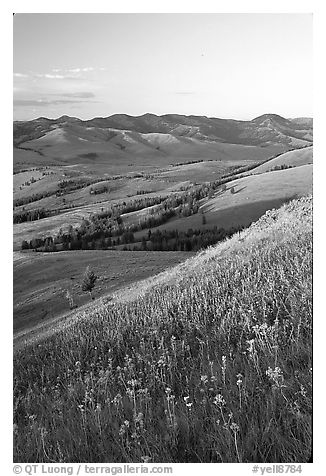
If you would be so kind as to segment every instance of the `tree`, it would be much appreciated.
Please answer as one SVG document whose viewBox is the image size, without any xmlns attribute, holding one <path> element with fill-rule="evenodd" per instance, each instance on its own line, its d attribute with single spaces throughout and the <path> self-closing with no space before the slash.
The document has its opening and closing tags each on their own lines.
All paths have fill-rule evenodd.
<svg viewBox="0 0 326 476">
<path fill-rule="evenodd" d="M 92 299 L 94 299 L 92 292 L 95 286 L 95 284 L 98 278 L 95 274 L 90 268 L 89 266 L 88 266 L 85 271 L 83 278 L 82 285 L 82 290 L 85 292 L 89 292 Z"/>
<path fill-rule="evenodd" d="M 77 307 L 74 303 L 74 300 L 72 294 L 69 290 L 66 290 L 66 297 L 69 303 L 69 306 L 71 310 Z"/>
<path fill-rule="evenodd" d="M 25 249 L 29 249 L 29 245 L 27 241 L 25 240 L 22 241 L 21 249 L 23 250 Z"/>
<path fill-rule="evenodd" d="M 143 237 L 141 243 L 141 250 L 143 251 L 147 251 L 147 244 L 146 239 L 147 238 Z"/>
</svg>

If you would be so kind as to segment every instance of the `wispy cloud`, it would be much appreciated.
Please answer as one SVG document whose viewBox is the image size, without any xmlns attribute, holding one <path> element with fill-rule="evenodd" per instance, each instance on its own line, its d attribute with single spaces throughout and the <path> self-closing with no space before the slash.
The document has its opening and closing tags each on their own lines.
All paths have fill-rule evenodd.
<svg viewBox="0 0 326 476">
<path fill-rule="evenodd" d="M 65 79 L 66 77 L 66 76 L 59 74 L 49 74 L 45 73 L 47 74 L 35 74 L 34 76 L 38 78 L 53 79 Z"/>
<path fill-rule="evenodd" d="M 66 100 L 66 99 L 49 100 L 43 99 L 15 99 L 14 102 L 14 106 L 37 106 L 41 107 L 57 105 L 83 103 L 88 101 L 77 99 Z"/>
<path fill-rule="evenodd" d="M 57 73 L 76 73 L 89 72 L 96 71 L 94 70 L 106 71 L 106 68 L 102 68 L 86 67 L 75 67 L 77 68 L 59 69 L 58 68 L 52 69 L 52 72 Z"/>
<path fill-rule="evenodd" d="M 74 73 L 89 72 L 94 71 L 94 68 L 92 67 L 86 67 L 82 68 L 77 68 L 69 69 L 66 71 L 70 73 Z"/>
<path fill-rule="evenodd" d="M 106 71 L 106 68 L 82 67 L 75 67 L 77 68 L 64 69 L 54 68 L 49 72 L 40 73 L 38 72 L 23 73 L 19 72 L 14 73 L 14 78 L 21 79 L 28 79 L 26 78 L 35 79 L 61 80 L 85 80 L 83 79 L 92 80 L 84 73 L 88 73 L 96 71 Z"/>
<path fill-rule="evenodd" d="M 72 93 L 63 93 L 59 95 L 65 97 L 77 98 L 81 98 L 85 99 L 89 98 L 93 98 L 95 97 L 94 93 L 90 92 L 76 92 Z"/>
<path fill-rule="evenodd" d="M 14 73 L 13 76 L 17 78 L 25 78 L 29 77 L 29 75 L 22 73 Z"/>
</svg>

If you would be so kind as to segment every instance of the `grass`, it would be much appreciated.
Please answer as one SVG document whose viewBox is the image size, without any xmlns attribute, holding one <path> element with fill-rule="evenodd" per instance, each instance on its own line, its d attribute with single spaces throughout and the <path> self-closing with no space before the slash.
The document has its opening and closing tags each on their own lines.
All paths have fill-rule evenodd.
<svg viewBox="0 0 326 476">
<path fill-rule="evenodd" d="M 15 333 L 24 329 L 28 329 L 36 325 L 57 317 L 69 310 L 69 303 L 65 296 L 68 289 L 73 297 L 74 304 L 80 306 L 90 301 L 88 297 L 81 289 L 81 282 L 83 274 L 88 265 L 95 270 L 99 278 L 93 293 L 96 298 L 115 291 L 130 284 L 161 272 L 167 268 L 173 266 L 189 257 L 189 253 L 183 252 L 131 252 L 127 253 L 107 250 L 80 250 L 54 253 L 15 252 L 13 269 L 14 283 L 14 318 L 13 325 Z"/>
<path fill-rule="evenodd" d="M 201 253 L 172 269 L 133 298 L 124 302 L 98 304 L 82 313 L 77 313 L 73 324 L 51 335 L 41 343 L 30 345 L 16 353 L 14 360 L 14 461 L 20 462 L 307 462 L 311 455 L 311 354 L 312 313 L 311 293 L 312 263 L 312 200 L 309 196 L 285 205 L 279 210 L 271 210 L 248 229 L 226 241 Z"/>
<path fill-rule="evenodd" d="M 309 146 L 311 147 L 306 147 L 286 152 L 273 159 L 270 160 L 254 169 L 246 174 L 254 173 L 255 174 L 270 171 L 273 167 L 283 165 L 290 165 L 294 167 L 298 167 L 304 165 L 311 164 L 313 160 L 313 146 Z"/>
<path fill-rule="evenodd" d="M 217 191 L 214 197 L 201 200 L 200 208 L 205 214 L 206 224 L 202 224 L 202 214 L 200 213 L 186 217 L 174 217 L 166 223 L 151 230 L 171 230 L 186 231 L 190 229 L 208 229 L 215 226 L 227 229 L 239 226 L 247 226 L 273 207 L 277 208 L 294 196 L 301 196 L 312 192 L 312 165 L 305 165 L 296 168 L 264 173 L 238 178 L 228 183 L 225 191 Z M 135 240 L 140 241 L 142 237 L 147 235 L 147 230 L 141 230 L 135 233 Z M 130 219 L 137 216 L 137 212 L 133 215 L 128 216 L 128 224 Z M 145 214 L 148 209 L 143 209 L 140 214 Z M 234 186 L 235 194 L 229 193 Z"/>
</svg>

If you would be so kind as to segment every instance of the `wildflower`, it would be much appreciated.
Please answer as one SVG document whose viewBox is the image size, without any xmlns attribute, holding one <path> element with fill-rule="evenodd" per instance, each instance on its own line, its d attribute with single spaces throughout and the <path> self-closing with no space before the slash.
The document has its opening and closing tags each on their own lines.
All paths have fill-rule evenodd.
<svg viewBox="0 0 326 476">
<path fill-rule="evenodd" d="M 201 376 L 201 380 L 205 385 L 207 383 L 208 379 L 207 375 L 203 375 Z"/>
<path fill-rule="evenodd" d="M 222 406 L 226 403 L 222 395 L 221 394 L 217 394 L 214 399 L 213 403 L 218 406 Z"/>
<path fill-rule="evenodd" d="M 48 434 L 48 431 L 43 427 L 39 427 L 38 429 L 40 433 L 42 438 L 44 439 Z"/>
<path fill-rule="evenodd" d="M 283 384 L 284 379 L 282 370 L 278 367 L 275 367 L 274 371 L 270 366 L 266 372 L 266 375 L 271 379 L 269 380 L 273 381 L 276 387 L 283 387 L 282 382 Z"/>
<path fill-rule="evenodd" d="M 125 435 L 126 431 L 125 425 L 122 424 L 119 430 L 119 436 L 121 437 Z"/>
<path fill-rule="evenodd" d="M 137 428 L 142 429 L 144 428 L 144 417 L 143 413 L 140 412 L 135 418 L 135 424 Z"/>
<path fill-rule="evenodd" d="M 240 374 L 237 374 L 237 386 L 240 387 L 243 381 L 242 378 L 243 378 L 242 374 L 238 373 Z"/>
<path fill-rule="evenodd" d="M 120 393 L 118 393 L 113 399 L 112 401 L 111 399 L 111 403 L 112 403 L 116 406 L 117 406 L 122 403 L 122 397 Z"/>
<path fill-rule="evenodd" d="M 148 456 L 142 456 L 141 458 L 144 463 L 149 463 L 151 458 Z"/>
<path fill-rule="evenodd" d="M 240 429 L 238 425 L 234 422 L 232 422 L 230 426 L 230 429 L 235 433 L 237 433 L 239 430 Z"/>
<path fill-rule="evenodd" d="M 255 339 L 250 339 L 252 340 L 247 340 L 248 347 L 247 350 L 250 354 L 252 354 L 254 350 L 254 347 Z"/>
</svg>

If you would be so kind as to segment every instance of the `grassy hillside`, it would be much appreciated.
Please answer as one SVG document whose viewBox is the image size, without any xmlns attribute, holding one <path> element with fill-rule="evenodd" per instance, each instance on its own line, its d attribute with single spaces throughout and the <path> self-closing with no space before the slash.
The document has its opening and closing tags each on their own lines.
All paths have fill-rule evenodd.
<svg viewBox="0 0 326 476">
<path fill-rule="evenodd" d="M 13 274 L 14 278 L 14 318 L 13 325 L 15 335 L 20 331 L 30 328 L 37 324 L 44 324 L 69 310 L 69 304 L 66 294 L 67 290 L 72 294 L 75 304 L 79 307 L 89 301 L 89 295 L 84 294 L 81 288 L 81 283 L 84 271 L 88 265 L 95 270 L 99 278 L 94 291 L 94 296 L 99 297 L 117 290 L 132 283 L 156 274 L 190 257 L 189 253 L 179 252 L 160 252 L 148 253 L 144 252 L 126 253 L 115 251 L 80 250 L 80 251 L 53 253 L 14 252 Z"/>
<path fill-rule="evenodd" d="M 17 352 L 14 361 L 15 429 L 14 462 L 306 462 L 311 454 L 311 353 L 312 198 L 308 197 L 289 203 L 277 211 L 271 210 L 248 229 L 215 247 L 210 248 L 184 263 L 139 286 L 138 293 L 124 295 L 113 303 L 96 302 L 81 312 L 76 312 L 71 324 L 67 323 L 46 338 Z"/>
<path fill-rule="evenodd" d="M 204 225 L 202 213 L 180 218 L 173 218 L 163 225 L 153 228 L 153 230 L 174 230 L 185 231 L 191 228 L 196 229 L 208 229 L 214 226 L 230 229 L 231 227 L 246 226 L 256 220 L 267 210 L 281 206 L 284 202 L 296 196 L 301 196 L 312 192 L 312 165 L 304 166 L 261 174 L 247 176 L 227 183 L 225 191 L 217 191 L 212 199 L 206 198 L 201 201 L 200 212 L 204 212 L 206 221 Z M 135 239 L 139 241 L 146 232 L 140 231 L 135 233 Z M 139 215 L 137 212 L 126 217 L 129 223 L 132 215 L 137 222 Z M 235 193 L 230 193 L 233 187 Z M 146 210 L 141 213 L 145 214 Z"/>
<path fill-rule="evenodd" d="M 283 165 L 288 166 L 296 167 L 313 163 L 313 146 L 309 147 L 305 147 L 301 149 L 293 150 L 280 155 L 275 158 L 268 161 L 249 172 L 250 173 L 263 173 L 272 170 L 274 167 Z"/>
</svg>

